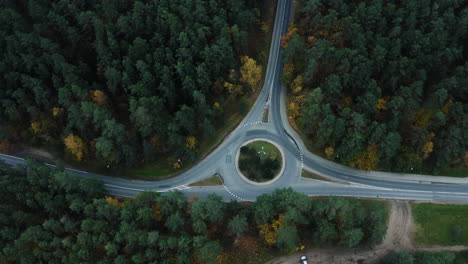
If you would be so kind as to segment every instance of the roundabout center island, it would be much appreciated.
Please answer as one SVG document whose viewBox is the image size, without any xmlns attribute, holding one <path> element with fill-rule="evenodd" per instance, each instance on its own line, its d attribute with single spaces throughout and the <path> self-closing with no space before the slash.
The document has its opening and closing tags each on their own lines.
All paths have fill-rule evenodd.
<svg viewBox="0 0 468 264">
<path fill-rule="evenodd" d="M 246 182 L 256 185 L 262 185 L 269 184 L 277 180 L 282 173 L 284 166 L 284 160 L 281 149 L 275 144 L 273 142 L 262 139 L 255 139 L 247 142 L 242 145 L 239 150 L 236 157 L 237 168 L 240 175 Z"/>
</svg>

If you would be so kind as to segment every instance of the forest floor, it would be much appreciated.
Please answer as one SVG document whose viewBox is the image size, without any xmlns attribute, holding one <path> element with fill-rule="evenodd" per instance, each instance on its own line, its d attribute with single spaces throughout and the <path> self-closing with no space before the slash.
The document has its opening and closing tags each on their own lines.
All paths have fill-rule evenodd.
<svg viewBox="0 0 468 264">
<path fill-rule="evenodd" d="M 311 248 L 291 255 L 283 256 L 266 263 L 271 264 L 299 263 L 300 256 L 304 255 L 308 257 L 309 264 L 322 264 L 331 263 L 338 264 L 377 263 L 384 256 L 393 251 L 457 251 L 468 250 L 468 246 L 421 246 L 415 245 L 412 241 L 412 236 L 416 229 L 414 222 L 410 204 L 405 201 L 392 201 L 391 203 L 387 231 L 384 241 L 380 244 L 371 249 L 366 248 L 356 249 L 334 248 Z"/>
</svg>

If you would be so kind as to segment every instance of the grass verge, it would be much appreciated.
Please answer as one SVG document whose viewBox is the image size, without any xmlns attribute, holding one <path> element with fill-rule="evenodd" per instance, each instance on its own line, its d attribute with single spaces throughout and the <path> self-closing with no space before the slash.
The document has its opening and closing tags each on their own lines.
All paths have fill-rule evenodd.
<svg viewBox="0 0 468 264">
<path fill-rule="evenodd" d="M 256 150 L 258 152 L 264 151 L 266 154 L 264 155 L 267 155 L 273 158 L 281 158 L 281 154 L 278 148 L 276 147 L 272 144 L 268 142 L 264 141 L 255 141 L 246 145 Z"/>
<path fill-rule="evenodd" d="M 442 170 L 439 175 L 442 176 L 458 177 L 465 178 L 463 177 L 468 177 L 468 168 L 446 168 Z"/>
<path fill-rule="evenodd" d="M 412 209 L 417 230 L 414 236 L 415 242 L 426 245 L 468 245 L 468 205 L 448 205 L 440 204 L 418 203 L 416 204 L 412 204 Z"/>
<path fill-rule="evenodd" d="M 263 123 L 267 123 L 268 122 L 269 108 L 266 108 L 263 113 L 262 120 Z"/>
<path fill-rule="evenodd" d="M 344 184 L 350 184 L 348 183 L 339 181 L 330 179 L 319 175 L 309 171 L 303 169 L 302 172 L 301 176 L 305 178 L 307 178 L 319 180 L 323 181 L 339 183 Z"/>
<path fill-rule="evenodd" d="M 201 181 L 195 182 L 189 185 L 190 186 L 216 186 L 223 185 L 223 181 L 222 181 L 221 177 L 217 176 L 214 176 L 207 179 Z"/>
</svg>

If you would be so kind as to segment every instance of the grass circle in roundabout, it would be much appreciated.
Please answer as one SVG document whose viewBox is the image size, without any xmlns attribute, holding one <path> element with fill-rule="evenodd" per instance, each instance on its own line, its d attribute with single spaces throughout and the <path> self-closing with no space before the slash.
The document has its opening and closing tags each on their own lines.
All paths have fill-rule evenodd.
<svg viewBox="0 0 468 264">
<path fill-rule="evenodd" d="M 238 168 L 242 176 L 243 176 L 248 180 L 255 183 L 268 183 L 273 181 L 280 173 L 284 164 L 283 158 L 280 149 L 273 144 L 264 140 L 254 140 L 245 144 L 240 148 L 237 161 Z"/>
</svg>

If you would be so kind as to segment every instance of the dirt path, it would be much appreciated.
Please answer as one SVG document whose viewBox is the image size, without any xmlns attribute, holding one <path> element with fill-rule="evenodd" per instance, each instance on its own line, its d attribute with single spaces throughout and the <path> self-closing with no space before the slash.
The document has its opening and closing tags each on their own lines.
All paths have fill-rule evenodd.
<svg viewBox="0 0 468 264">
<path fill-rule="evenodd" d="M 14 153 L 11 153 L 16 156 L 22 157 L 26 157 L 31 156 L 36 158 L 42 161 L 53 164 L 55 159 L 52 154 L 46 151 L 40 149 L 29 147 L 22 147 L 12 152 Z"/>
<path fill-rule="evenodd" d="M 28 147 L 21 147 L 10 153 L 9 154 L 20 157 L 24 158 L 27 157 L 33 157 L 43 162 L 51 164 L 55 164 L 57 160 L 57 158 L 47 151 L 36 148 Z M 73 166 L 63 161 L 62 160 L 62 165 L 68 168 L 79 169 L 81 169 L 74 166 Z"/>
<path fill-rule="evenodd" d="M 447 251 L 459 251 L 468 249 L 468 246 L 448 246 L 418 247 L 414 246 L 411 240 L 412 234 L 415 230 L 412 213 L 410 205 L 407 201 L 392 201 L 390 211 L 386 236 L 383 242 L 379 245 L 371 249 L 351 249 L 341 248 L 319 249 L 310 249 L 290 255 L 281 257 L 266 263 L 269 264 L 275 264 L 298 263 L 301 255 L 307 255 L 309 264 L 369 264 L 378 263 L 379 259 L 392 251 Z"/>
</svg>

